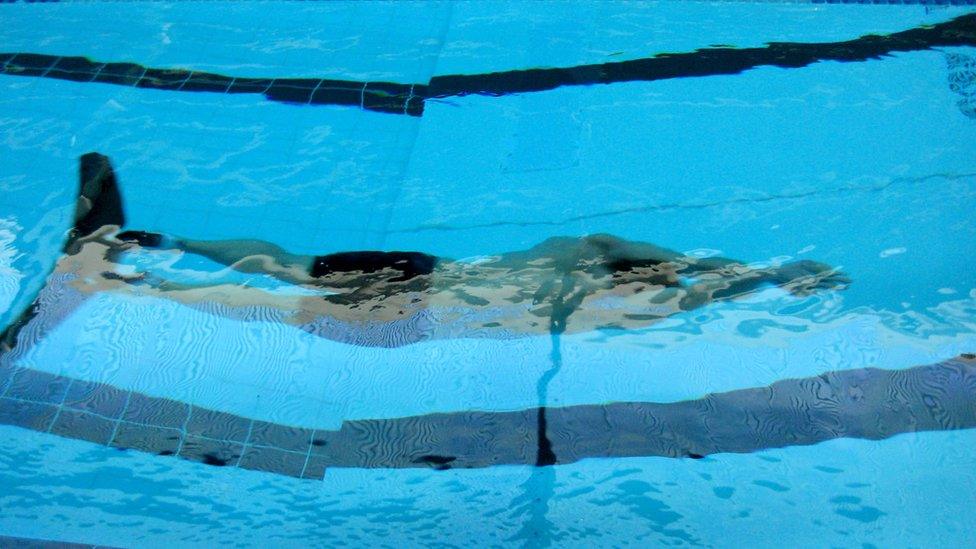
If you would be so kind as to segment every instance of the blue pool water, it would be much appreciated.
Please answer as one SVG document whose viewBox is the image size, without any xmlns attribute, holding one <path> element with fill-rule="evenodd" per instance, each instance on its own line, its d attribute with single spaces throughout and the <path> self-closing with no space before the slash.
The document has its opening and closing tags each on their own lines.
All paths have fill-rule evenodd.
<svg viewBox="0 0 976 549">
<path fill-rule="evenodd" d="M 969 423 L 871 436 L 856 429 L 804 443 L 766 442 L 741 450 L 665 456 L 597 446 L 549 467 L 499 458 L 489 466 L 398 456 L 399 419 L 502 413 L 631 402 L 674 404 L 838 372 L 909 371 L 976 351 L 976 217 L 976 29 L 968 24 L 969 44 L 918 46 L 856 61 L 815 60 L 795 67 L 770 65 L 701 74 L 704 57 L 685 64 L 675 77 L 497 93 L 434 94 L 424 97 L 422 113 L 408 114 L 411 99 L 446 76 L 617 63 L 671 53 L 763 49 L 770 43 L 839 43 L 966 20 L 972 6 L 721 2 L 580 3 L 108 2 L 1 5 L 0 52 L 114 62 L 257 79 L 323 79 L 361 83 L 360 105 L 283 101 L 257 93 L 214 93 L 79 81 L 20 69 L 29 57 L 6 58 L 0 92 L 0 325 L 11 325 L 41 291 L 40 315 L 21 332 L 21 345 L 0 355 L 0 394 L 9 404 L 34 400 L 16 392 L 28 380 L 47 380 L 41 392 L 68 384 L 51 405 L 67 418 L 72 388 L 93 381 L 145 403 L 148 418 L 166 401 L 192 411 L 171 426 L 183 451 L 197 409 L 248 422 L 242 434 L 211 438 L 259 448 L 255 425 L 285 426 L 311 433 L 282 459 L 280 467 L 247 467 L 247 454 L 221 466 L 118 446 L 119 428 L 163 424 L 115 417 L 111 436 L 100 444 L 57 428 L 60 415 L 37 429 L 0 414 L 0 536 L 128 547 L 295 546 L 715 546 L 964 547 L 976 537 L 976 432 Z M 270 305 L 233 313 L 216 298 L 193 304 L 138 290 L 96 292 L 76 300 L 53 273 L 74 218 L 80 156 L 93 150 L 111 159 L 125 205 L 125 227 L 201 240 L 256 239 L 308 256 L 367 250 L 415 251 L 469 262 L 534 247 L 549 238 L 605 234 L 673 249 L 693 257 L 731 256 L 758 270 L 804 258 L 839 267 L 851 279 L 849 287 L 799 297 L 772 286 L 626 330 L 598 324 L 564 333 L 438 334 L 403 346 L 356 344 L 358 333 L 326 338 L 277 320 Z M 192 253 L 134 253 L 119 272 L 146 271 L 183 283 L 245 285 L 284 301 L 303 290 L 267 275 L 239 273 Z M 357 420 L 389 420 L 361 442 L 330 438 L 337 454 L 316 455 L 317 433 L 340 433 Z M 376 81 L 408 85 L 398 113 L 366 108 L 366 93 Z M 583 447 L 603 435 L 582 429 L 565 436 L 552 427 L 554 449 Z M 976 415 L 970 376 L 954 410 Z M 769 440 L 805 431 L 800 418 Z M 336 466 L 341 452 L 368 457 Z M 535 453 L 536 433 L 523 445 Z"/>
</svg>

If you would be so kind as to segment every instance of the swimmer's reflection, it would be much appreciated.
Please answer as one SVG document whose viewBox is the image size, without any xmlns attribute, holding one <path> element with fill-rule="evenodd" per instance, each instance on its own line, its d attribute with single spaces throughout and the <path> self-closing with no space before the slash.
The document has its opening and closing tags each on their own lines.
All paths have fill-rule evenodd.
<svg viewBox="0 0 976 549">
<path fill-rule="evenodd" d="M 739 298 L 767 285 L 779 286 L 800 297 L 816 291 L 843 288 L 849 279 L 829 265 L 807 260 L 754 269 L 735 259 L 692 257 L 648 243 L 628 241 L 608 234 L 550 238 L 532 248 L 469 261 L 458 261 L 410 251 L 354 251 L 318 256 L 293 254 L 276 245 L 258 240 L 204 241 L 142 231 L 120 231 L 125 222 L 119 188 L 108 158 L 94 152 L 81 157 L 81 181 L 75 224 L 54 271 L 67 275 L 67 285 L 79 292 L 136 291 L 188 303 L 217 302 L 226 310 L 256 305 L 277 310 L 280 320 L 321 336 L 367 345 L 398 346 L 433 337 L 474 335 L 507 337 L 526 334 L 556 334 L 607 328 L 636 328 L 719 301 Z M 124 274 L 119 264 L 128 253 L 154 253 L 161 249 L 202 256 L 239 272 L 264 274 L 311 291 L 300 294 L 283 295 L 252 287 L 228 283 L 189 284 L 166 280 L 151 271 Z M 4 334 L 4 345 L 13 347 L 18 331 L 39 311 L 37 302 Z"/>
</svg>

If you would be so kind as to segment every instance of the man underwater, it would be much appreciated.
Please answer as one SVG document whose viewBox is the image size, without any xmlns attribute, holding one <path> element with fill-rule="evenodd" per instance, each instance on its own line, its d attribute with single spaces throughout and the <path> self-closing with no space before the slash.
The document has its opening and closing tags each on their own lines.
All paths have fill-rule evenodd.
<svg viewBox="0 0 976 549">
<path fill-rule="evenodd" d="M 292 254 L 274 244 L 257 240 L 201 241 L 142 231 L 120 231 L 125 224 L 121 195 L 108 157 L 90 152 L 80 158 L 80 190 L 73 226 L 44 294 L 56 283 L 85 296 L 106 290 L 168 298 L 197 308 L 206 303 L 222 305 L 205 309 L 244 319 L 249 315 L 234 312 L 256 307 L 275 312 L 270 317 L 322 337 L 361 345 L 393 347 L 441 337 L 505 337 L 587 331 L 606 328 L 637 328 L 719 301 L 739 298 L 770 284 L 797 295 L 845 287 L 850 280 L 829 265 L 805 260 L 767 268 L 752 268 L 731 258 L 694 258 L 649 243 L 633 242 L 606 234 L 550 238 L 528 250 L 506 253 L 473 261 L 457 261 L 417 252 L 351 251 L 318 256 Z M 150 271 L 122 275 L 119 267 L 126 254 L 148 253 L 165 249 L 202 256 L 242 273 L 263 274 L 308 291 L 283 294 L 243 285 L 227 283 L 185 284 L 162 279 Z M 42 312 L 41 295 L 0 337 L 2 349 L 12 349 L 22 328 Z"/>
</svg>

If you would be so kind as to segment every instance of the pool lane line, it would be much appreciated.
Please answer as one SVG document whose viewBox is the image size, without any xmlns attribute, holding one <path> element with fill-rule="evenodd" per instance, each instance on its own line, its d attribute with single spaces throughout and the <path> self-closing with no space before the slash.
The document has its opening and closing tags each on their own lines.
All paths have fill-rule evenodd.
<svg viewBox="0 0 976 549">
<path fill-rule="evenodd" d="M 560 68 L 515 70 L 483 74 L 438 76 L 430 79 L 427 98 L 441 98 L 474 94 L 493 96 L 544 91 L 566 86 L 605 84 L 738 74 L 757 67 L 802 68 L 821 61 L 858 62 L 881 58 L 892 53 L 928 50 L 936 47 L 976 45 L 976 14 L 966 14 L 945 22 L 884 35 L 869 34 L 847 41 L 815 43 L 772 42 L 763 47 L 744 48 L 722 47 L 705 48 L 683 53 L 664 53 L 642 59 Z"/>
<path fill-rule="evenodd" d="M 260 94 L 272 101 L 296 105 L 334 105 L 355 107 L 377 112 L 420 116 L 423 110 L 424 86 L 419 84 L 401 84 L 389 82 L 364 82 L 343 80 L 308 78 L 268 78 L 238 77 L 191 70 L 146 67 L 135 63 L 94 61 L 84 57 L 68 56 L 25 53 L 0 53 L 1 72 L 5 75 L 43 77 L 85 83 L 98 83 L 175 92 L 207 92 L 231 94 Z"/>
<path fill-rule="evenodd" d="M 959 6 L 976 5 L 976 0 L 718 0 L 728 2 L 761 4 L 801 4 L 805 3 L 820 4 L 848 4 L 871 5 L 913 5 L 936 6 Z M 0 0 L 0 4 L 27 3 L 72 3 L 72 0 Z M 155 0 L 161 3 L 174 3 L 163 0 Z"/>
<path fill-rule="evenodd" d="M 0 535 L 0 547 L 7 549 L 114 549 L 115 546 L 110 546 L 101 544 L 97 544 L 70 542 L 58 540 L 33 538 L 13 536 Z M 34 0 L 41 2 L 50 2 L 55 0 Z M 9 0 L 0 0 L 1 3 L 5 1 L 9 3 Z"/>
<path fill-rule="evenodd" d="M 901 52 L 923 51 L 939 47 L 976 45 L 976 14 L 966 14 L 944 22 L 888 34 L 871 34 L 845 41 L 817 43 L 772 42 L 763 47 L 742 48 L 712 47 L 681 53 L 664 53 L 641 59 L 557 68 L 510 70 L 490 73 L 435 76 L 426 83 L 371 82 L 315 78 L 272 78 L 238 77 L 182 69 L 146 67 L 135 63 L 93 61 L 85 57 L 48 55 L 28 52 L 0 53 L 0 66 L 4 75 L 52 78 L 87 83 L 91 82 L 176 92 L 206 92 L 236 94 L 260 94 L 272 101 L 303 106 L 330 105 L 354 107 L 375 112 L 422 117 L 426 101 L 473 95 L 498 97 L 513 94 L 547 91 L 562 87 L 637 82 L 738 74 L 758 67 L 801 68 L 823 61 L 861 62 Z"/>
<path fill-rule="evenodd" d="M 768 386 L 710 394 L 698 399 L 667 403 L 633 402 L 545 407 L 547 453 L 540 461 L 539 407 L 507 412 L 465 411 L 383 419 L 345 420 L 336 431 L 272 423 L 80 379 L 70 378 L 2 363 L 0 377 L 14 377 L 0 403 L 0 423 L 106 446 L 178 458 L 208 465 L 234 467 L 306 479 L 321 479 L 328 468 L 481 468 L 506 465 L 546 466 L 567 464 L 590 458 L 655 457 L 700 459 L 717 454 L 761 452 L 768 449 L 811 445 L 839 438 L 882 440 L 901 434 L 976 428 L 976 355 L 967 354 L 935 364 L 896 370 L 869 368 L 833 371 L 806 378 L 780 380 Z"/>
</svg>

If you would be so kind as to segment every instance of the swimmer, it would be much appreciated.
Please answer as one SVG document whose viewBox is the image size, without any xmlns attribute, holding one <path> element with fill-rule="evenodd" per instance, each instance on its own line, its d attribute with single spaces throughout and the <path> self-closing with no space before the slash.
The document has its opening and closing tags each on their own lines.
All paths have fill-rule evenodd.
<svg viewBox="0 0 976 549">
<path fill-rule="evenodd" d="M 229 309 L 260 306 L 275 311 L 278 319 L 316 335 L 366 345 L 397 346 L 435 337 L 514 337 L 537 334 L 560 334 L 608 328 L 640 328 L 713 302 L 740 298 L 766 286 L 779 286 L 797 296 L 846 287 L 850 280 L 836 269 L 822 263 L 805 260 L 757 269 L 724 257 L 696 258 L 649 243 L 629 241 L 609 234 L 550 238 L 527 250 L 505 253 L 472 261 L 447 259 L 415 251 L 350 251 L 317 256 L 291 253 L 272 243 L 256 240 L 197 240 L 144 231 L 122 230 L 125 222 L 120 191 L 108 158 L 94 152 L 81 157 L 81 183 L 74 224 L 54 272 L 66 275 L 70 289 L 85 294 L 106 291 L 132 292 L 174 300 L 189 305 L 217 302 Z M 268 275 L 284 284 L 300 286 L 307 291 L 284 295 L 245 285 L 226 283 L 187 284 L 165 279 L 150 271 L 123 275 L 119 260 L 127 254 L 154 253 L 162 250 L 201 256 L 241 273 Z M 17 334 L 39 311 L 38 299 L 3 335 L 0 342 L 7 350 L 15 346 Z"/>
</svg>

